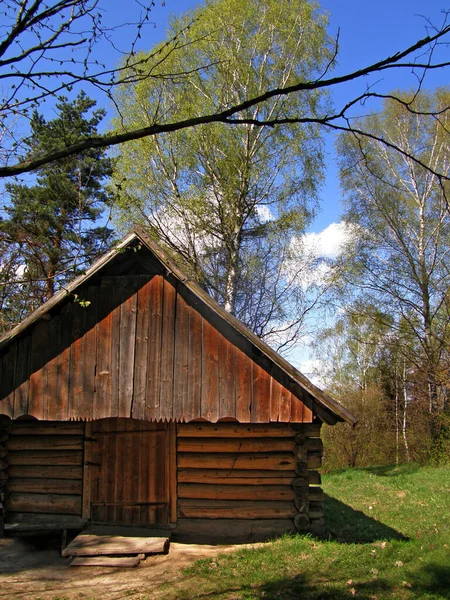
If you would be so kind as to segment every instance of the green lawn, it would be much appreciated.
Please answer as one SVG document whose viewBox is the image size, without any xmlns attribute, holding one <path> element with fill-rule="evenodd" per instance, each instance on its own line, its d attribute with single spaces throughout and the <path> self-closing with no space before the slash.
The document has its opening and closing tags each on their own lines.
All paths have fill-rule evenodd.
<svg viewBox="0 0 450 600">
<path fill-rule="evenodd" d="M 348 470 L 332 473 L 323 477 L 323 487 L 326 494 L 326 520 L 332 536 L 325 542 L 302 536 L 287 537 L 257 548 L 245 549 L 210 560 L 199 561 L 184 572 L 183 578 L 175 585 L 167 585 L 167 599 L 209 598 L 227 600 L 250 599 L 305 599 L 341 600 L 355 598 L 371 600 L 386 599 L 450 599 L 450 467 L 433 468 L 407 465 L 399 467 L 382 467 Z"/>
</svg>

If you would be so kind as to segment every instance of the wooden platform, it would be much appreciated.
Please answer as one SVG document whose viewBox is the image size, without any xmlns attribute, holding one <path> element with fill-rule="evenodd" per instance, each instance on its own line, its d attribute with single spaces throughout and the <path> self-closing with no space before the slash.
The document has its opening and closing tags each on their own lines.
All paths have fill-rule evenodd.
<svg viewBox="0 0 450 600">
<path fill-rule="evenodd" d="M 170 534 L 168 530 L 113 526 L 92 526 L 82 531 L 62 552 L 63 557 L 84 557 L 83 560 L 76 560 L 71 564 L 75 566 L 136 566 L 148 554 L 165 554 L 169 551 Z M 105 560 L 88 560 L 86 557 L 104 557 Z M 118 560 L 127 556 L 131 560 Z M 111 560 L 105 559 L 110 556 Z"/>
</svg>

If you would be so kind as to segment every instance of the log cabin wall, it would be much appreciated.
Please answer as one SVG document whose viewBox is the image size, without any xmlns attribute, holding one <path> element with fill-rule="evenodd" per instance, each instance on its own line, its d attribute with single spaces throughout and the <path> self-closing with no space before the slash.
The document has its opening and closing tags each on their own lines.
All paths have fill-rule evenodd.
<svg viewBox="0 0 450 600">
<path fill-rule="evenodd" d="M 31 521 L 31 522 L 58 521 L 68 524 L 81 518 L 82 495 L 84 423 L 74 422 L 68 423 L 25 421 L 11 423 L 8 434 L 6 461 L 8 477 L 5 498 L 5 516 L 8 522 Z"/>
<path fill-rule="evenodd" d="M 320 435 L 320 424 L 274 424 L 268 425 L 229 423 L 205 424 L 192 423 L 177 425 L 178 535 L 194 535 L 207 540 L 210 536 L 252 539 L 265 539 L 284 532 L 305 531 L 321 533 L 323 528 L 322 491 L 319 486 L 321 481 L 317 468 L 321 465 L 322 449 Z"/>
<path fill-rule="evenodd" d="M 0 412 L 15 420 L 23 415 L 30 415 L 40 420 L 90 420 L 111 417 L 129 417 L 148 421 L 160 419 L 182 421 L 202 418 L 213 423 L 227 417 L 242 422 L 264 423 L 273 422 L 312 422 L 311 398 L 274 363 L 227 323 L 216 315 L 172 276 L 155 273 L 146 275 L 116 276 L 105 275 L 78 290 L 78 303 L 69 299 L 43 319 L 33 324 L 4 348 L 0 356 Z"/>
</svg>

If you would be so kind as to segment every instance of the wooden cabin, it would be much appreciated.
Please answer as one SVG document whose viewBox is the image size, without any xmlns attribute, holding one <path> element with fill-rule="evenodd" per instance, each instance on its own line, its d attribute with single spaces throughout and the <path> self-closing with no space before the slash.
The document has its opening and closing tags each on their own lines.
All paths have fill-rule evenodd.
<svg viewBox="0 0 450 600">
<path fill-rule="evenodd" d="M 131 233 L 86 272 L 0 339 L 0 487 L 5 527 L 36 527 L 77 528 L 89 523 L 169 527 L 178 535 L 241 537 L 260 540 L 287 531 L 323 531 L 324 522 L 319 470 L 322 456 L 321 423 L 355 422 L 355 418 L 223 309 L 197 285 L 188 279 L 153 241 L 140 230 Z"/>
</svg>

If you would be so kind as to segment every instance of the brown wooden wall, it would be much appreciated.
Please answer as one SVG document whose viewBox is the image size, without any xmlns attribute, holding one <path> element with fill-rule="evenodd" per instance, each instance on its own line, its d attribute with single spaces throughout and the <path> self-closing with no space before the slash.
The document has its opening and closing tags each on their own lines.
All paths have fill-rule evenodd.
<svg viewBox="0 0 450 600">
<path fill-rule="evenodd" d="M 213 422 L 228 417 L 242 422 L 312 422 L 312 412 L 304 403 L 303 392 L 274 364 L 241 335 L 223 322 L 173 278 L 156 274 L 152 276 L 108 276 L 78 291 L 78 302 L 69 301 L 47 319 L 39 321 L 8 345 L 0 359 L 0 412 L 14 419 L 27 414 L 42 420 L 98 419 L 108 417 L 131 417 L 137 419 L 187 421 L 200 418 Z"/>
<path fill-rule="evenodd" d="M 316 530 L 323 525 L 321 505 L 323 494 L 319 486 L 320 476 L 316 469 L 321 463 L 322 450 L 319 424 L 303 425 L 274 424 L 270 425 L 248 425 L 227 423 L 209 424 L 192 424 L 179 424 L 177 428 L 178 502 L 178 532 L 201 535 L 207 538 L 215 533 L 220 537 L 267 538 L 283 532 Z"/>
<path fill-rule="evenodd" d="M 8 430 L 7 452 L 6 457 L 8 479 L 6 485 L 5 507 L 9 520 L 15 521 L 22 518 L 24 514 L 32 517 L 48 515 L 81 517 L 81 510 L 83 475 L 83 457 L 84 423 L 57 423 L 30 421 L 12 423 Z"/>
</svg>

